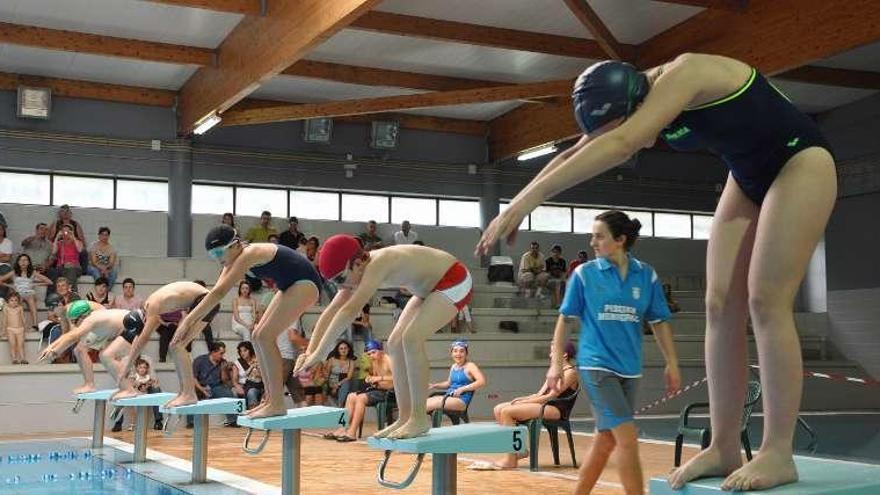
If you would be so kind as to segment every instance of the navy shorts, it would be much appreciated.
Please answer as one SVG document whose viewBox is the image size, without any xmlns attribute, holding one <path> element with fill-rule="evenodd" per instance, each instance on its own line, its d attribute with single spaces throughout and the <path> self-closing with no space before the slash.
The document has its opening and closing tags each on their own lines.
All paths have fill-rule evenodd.
<svg viewBox="0 0 880 495">
<path fill-rule="evenodd" d="M 600 370 L 584 370 L 579 370 L 583 386 L 587 391 L 597 431 L 607 431 L 627 422 L 632 422 L 635 406 L 635 399 L 638 382 L 638 378 L 625 378 L 608 371 Z"/>
</svg>

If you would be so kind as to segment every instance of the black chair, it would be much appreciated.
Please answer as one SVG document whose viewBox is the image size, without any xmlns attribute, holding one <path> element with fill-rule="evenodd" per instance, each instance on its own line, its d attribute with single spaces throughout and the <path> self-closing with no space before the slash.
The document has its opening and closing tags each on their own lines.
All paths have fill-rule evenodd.
<svg viewBox="0 0 880 495">
<path fill-rule="evenodd" d="M 444 414 L 448 417 L 453 425 L 458 425 L 461 423 L 471 423 L 468 414 L 469 403 L 467 403 L 464 411 L 445 410 L 446 401 L 450 396 L 445 394 L 447 392 L 435 392 L 430 395 L 431 397 L 443 395 L 444 397 L 441 403 L 441 407 L 432 412 L 432 427 L 436 428 L 441 426 Z"/>
<path fill-rule="evenodd" d="M 541 428 L 546 428 L 548 432 L 555 466 L 560 466 L 559 452 L 558 429 L 562 428 L 567 437 L 573 467 L 578 468 L 575 451 L 571 425 L 569 418 L 570 413 L 558 420 L 544 419 L 545 410 L 548 405 L 556 406 L 561 411 L 572 411 L 578 395 L 579 391 L 567 398 L 550 400 L 542 406 L 538 418 L 518 423 L 527 425 L 529 433 L 529 461 L 530 471 L 538 471 L 538 453 Z"/>
<path fill-rule="evenodd" d="M 377 431 L 381 430 L 394 421 L 394 412 L 397 408 L 395 392 L 393 390 L 389 390 L 386 394 L 385 399 L 372 406 L 376 412 L 377 420 Z M 362 420 L 358 428 L 358 438 L 362 438 L 362 433 L 364 421 Z"/>
<path fill-rule="evenodd" d="M 680 467 L 684 437 L 686 434 L 699 435 L 701 442 L 701 450 L 707 448 L 711 442 L 711 427 L 699 427 L 689 424 L 690 415 L 694 410 L 701 409 L 709 410 L 709 403 L 705 402 L 690 403 L 681 411 L 678 433 L 676 437 L 674 460 L 675 467 Z M 748 384 L 746 401 L 742 412 L 740 438 L 748 460 L 752 459 L 748 425 L 753 410 L 761 396 L 761 386 L 759 381 L 750 381 Z"/>
</svg>

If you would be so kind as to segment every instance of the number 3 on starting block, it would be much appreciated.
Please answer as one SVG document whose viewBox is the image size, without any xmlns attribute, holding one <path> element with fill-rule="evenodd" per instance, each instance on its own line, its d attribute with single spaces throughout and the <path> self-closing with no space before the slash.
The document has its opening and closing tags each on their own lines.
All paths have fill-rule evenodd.
<svg viewBox="0 0 880 495">
<path fill-rule="evenodd" d="M 236 412 L 238 413 L 242 413 L 243 411 L 243 402 L 239 401 L 240 402 L 236 402 Z"/>
</svg>

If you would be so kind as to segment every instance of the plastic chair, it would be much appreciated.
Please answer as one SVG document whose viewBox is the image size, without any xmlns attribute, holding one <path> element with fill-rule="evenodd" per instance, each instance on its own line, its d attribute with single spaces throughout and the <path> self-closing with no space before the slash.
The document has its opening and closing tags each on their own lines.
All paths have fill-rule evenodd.
<svg viewBox="0 0 880 495">
<path fill-rule="evenodd" d="M 690 414 L 697 409 L 703 409 L 708 410 L 710 404 L 706 402 L 697 402 L 686 405 L 681 414 L 675 446 L 674 463 L 675 467 L 680 467 L 684 436 L 688 434 L 699 435 L 701 440 L 701 450 L 707 448 L 711 442 L 711 427 L 702 428 L 689 425 Z M 740 439 L 748 460 L 752 460 L 752 455 L 749 437 L 748 425 L 754 407 L 757 403 L 761 396 L 761 386 L 759 381 L 750 381 L 748 384 L 746 401 L 742 412 Z"/>
<path fill-rule="evenodd" d="M 450 396 L 445 394 L 447 392 L 433 392 L 430 397 L 443 395 L 444 397 L 441 403 L 441 407 L 432 412 L 432 427 L 436 428 L 441 426 L 444 413 L 448 417 L 453 425 L 458 425 L 461 423 L 471 423 L 468 414 L 469 402 L 464 411 L 445 410 L 446 401 Z"/>
<path fill-rule="evenodd" d="M 568 415 L 557 420 L 544 419 L 545 410 L 548 405 L 560 406 L 568 403 L 568 407 L 559 407 L 560 411 L 572 411 L 578 395 L 579 391 L 570 397 L 562 399 L 556 399 L 542 405 L 538 418 L 518 423 L 527 425 L 529 433 L 529 461 L 530 471 L 538 471 L 538 453 L 541 428 L 547 428 L 555 466 L 560 466 L 559 452 L 558 429 L 562 428 L 566 434 L 573 468 L 578 468 L 570 420 Z"/>
</svg>

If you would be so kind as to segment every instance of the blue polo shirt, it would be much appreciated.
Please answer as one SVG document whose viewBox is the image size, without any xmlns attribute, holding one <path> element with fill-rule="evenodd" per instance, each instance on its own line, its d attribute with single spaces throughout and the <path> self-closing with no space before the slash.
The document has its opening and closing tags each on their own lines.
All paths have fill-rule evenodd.
<svg viewBox="0 0 880 495">
<path fill-rule="evenodd" d="M 651 266 L 629 255 L 629 266 L 626 280 L 621 280 L 618 268 L 605 258 L 598 258 L 575 268 L 568 282 L 564 299 L 559 312 L 566 316 L 578 317 L 581 321 L 578 357 L 578 368 L 609 371 L 623 377 L 641 377 L 642 359 L 642 322 L 656 323 L 667 320 L 671 316 L 659 277 Z"/>
</svg>

